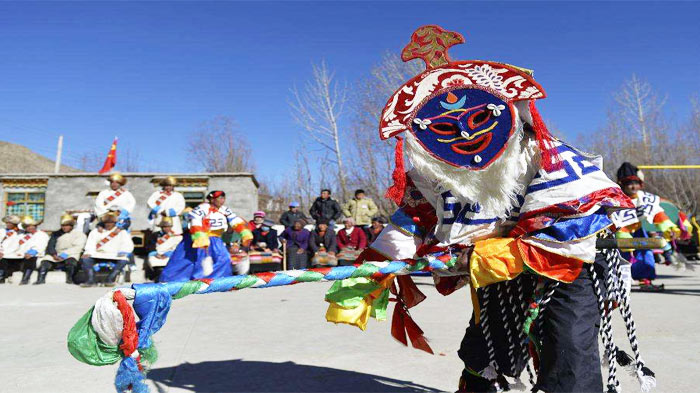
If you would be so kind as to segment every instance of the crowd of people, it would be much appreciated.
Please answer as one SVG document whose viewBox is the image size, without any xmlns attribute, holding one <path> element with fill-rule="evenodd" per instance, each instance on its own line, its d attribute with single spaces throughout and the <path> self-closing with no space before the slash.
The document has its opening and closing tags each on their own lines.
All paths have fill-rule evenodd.
<svg viewBox="0 0 700 393">
<path fill-rule="evenodd" d="M 322 190 L 309 209 L 310 218 L 305 215 L 298 202 L 292 202 L 278 221 L 285 229 L 277 231 L 263 210 L 255 212 L 250 223 L 237 216 L 225 205 L 224 191 L 213 191 L 207 197 L 207 201 L 193 209 L 186 207 L 184 196 L 175 190 L 176 178 L 168 177 L 160 182 L 161 189 L 154 192 L 147 201 L 151 230 L 148 237 L 145 265 L 149 278 L 158 280 L 160 271 L 167 271 L 159 279 L 163 281 L 231 274 L 233 266 L 242 260 L 252 263 L 273 262 L 290 269 L 353 264 L 367 247 L 378 238 L 388 221 L 378 214 L 377 205 L 360 189 L 356 190 L 353 198 L 342 205 L 332 197 L 329 189 Z M 29 216 L 8 215 L 2 219 L 6 227 L 0 230 L 0 284 L 18 270 L 23 274 L 19 285 L 27 285 L 33 272 L 37 271 L 35 284 L 44 284 L 50 270 L 65 270 L 66 283 L 77 283 L 87 287 L 95 285 L 100 277 L 106 286 L 113 286 L 119 274 L 130 264 L 134 264 L 134 244 L 129 230 L 132 212 L 136 204 L 134 197 L 125 187 L 126 179 L 120 173 L 109 175 L 109 188 L 98 193 L 93 210 L 96 221 L 79 226 L 76 215 L 64 214 L 60 219 L 60 229 L 49 234 L 36 228 L 42 223 Z M 637 207 L 634 223 L 620 228 L 617 238 L 649 236 L 641 227 L 637 218 L 650 221 L 667 239 L 679 238 L 680 232 L 686 233 L 693 229 L 683 221 L 677 225 L 670 221 L 659 204 L 659 197 L 642 190 L 642 173 L 626 162 L 618 171 L 618 182 Z M 638 251 L 625 254 L 632 263 L 631 276 L 640 282 L 640 288 L 648 290 L 664 289 L 650 282 L 655 278 L 653 254 L 649 251 Z M 673 263 L 675 257 L 670 244 L 663 251 L 664 263 Z M 208 263 L 211 259 L 213 265 L 196 268 L 198 261 Z M 223 236 L 235 232 L 240 236 Z M 247 268 L 236 273 L 247 273 Z"/>
<path fill-rule="evenodd" d="M 147 199 L 149 225 L 144 266 L 150 278 L 163 281 L 231 274 L 231 264 L 243 256 L 265 262 L 281 262 L 285 256 L 288 269 L 353 263 L 356 258 L 379 234 L 387 222 L 386 218 L 377 215 L 378 207 L 362 190 L 357 190 L 353 198 L 342 206 L 332 197 L 330 189 L 324 189 L 309 210 L 311 220 L 301 211 L 299 202 L 292 202 L 278 221 L 285 228 L 279 235 L 263 211 L 255 212 L 250 223 L 237 216 L 225 204 L 225 192 L 211 191 L 205 202 L 194 209 L 186 207 L 184 196 L 175 190 L 176 179 L 169 176 L 160 182 L 160 188 Z M 4 228 L 0 229 L 0 285 L 18 271 L 23 273 L 19 285 L 28 285 L 33 273 L 37 271 L 35 285 L 44 284 L 49 270 L 65 270 L 65 282 L 88 287 L 96 285 L 99 281 L 106 286 L 114 286 L 117 279 L 127 266 L 134 265 L 134 244 L 130 232 L 131 216 L 137 201 L 126 187 L 127 179 L 118 172 L 108 176 L 109 187 L 97 195 L 90 219 L 83 223 L 76 213 L 66 213 L 60 217 L 60 229 L 49 234 L 38 229 L 41 222 L 30 216 L 9 215 L 3 218 Z M 224 236 L 234 233 L 238 236 Z"/>
<path fill-rule="evenodd" d="M 265 220 L 266 214 L 261 211 L 255 213 L 251 226 L 253 240 L 250 246 L 251 256 L 261 252 L 276 254 L 281 252 L 279 247 L 285 245 L 286 253 L 287 269 L 300 269 L 318 266 L 331 266 L 352 264 L 356 258 L 379 234 L 387 223 L 385 218 L 377 215 L 378 209 L 373 200 L 367 197 L 365 191 L 361 189 L 356 190 L 353 198 L 341 206 L 331 195 L 331 190 L 325 188 L 309 209 L 310 218 L 303 213 L 298 202 L 291 202 L 288 210 L 281 215 L 279 223 L 285 227 L 279 235 L 271 227 L 271 222 Z"/>
</svg>

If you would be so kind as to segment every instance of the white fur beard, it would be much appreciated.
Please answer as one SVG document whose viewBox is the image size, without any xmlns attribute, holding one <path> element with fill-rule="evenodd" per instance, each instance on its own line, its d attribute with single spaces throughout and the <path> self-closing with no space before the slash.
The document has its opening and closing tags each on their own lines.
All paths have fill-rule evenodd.
<svg viewBox="0 0 700 393">
<path fill-rule="evenodd" d="M 518 204 L 517 196 L 523 194 L 527 186 L 536 173 L 539 152 L 534 138 L 524 133 L 521 122 L 518 126 L 502 155 L 483 170 L 472 170 L 456 167 L 438 160 L 422 147 L 415 136 L 408 131 L 405 135 L 407 155 L 413 166 L 424 178 L 451 191 L 455 197 L 467 201 L 478 202 L 482 208 L 482 212 L 491 216 L 502 217 Z"/>
</svg>

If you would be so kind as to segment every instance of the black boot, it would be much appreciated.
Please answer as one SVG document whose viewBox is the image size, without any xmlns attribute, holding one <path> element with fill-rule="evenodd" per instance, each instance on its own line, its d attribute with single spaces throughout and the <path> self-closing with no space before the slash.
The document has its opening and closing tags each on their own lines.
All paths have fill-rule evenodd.
<svg viewBox="0 0 700 393">
<path fill-rule="evenodd" d="M 5 271 L 1 269 L 0 270 L 0 284 L 4 284 L 5 282 Z"/>
<path fill-rule="evenodd" d="M 94 279 L 94 270 L 91 268 L 85 270 L 85 274 L 87 279 L 87 281 L 79 285 L 82 287 L 92 287 L 96 285 Z"/>
<path fill-rule="evenodd" d="M 18 284 L 21 285 L 27 285 L 29 282 L 31 275 L 33 271 L 32 269 L 25 269 L 20 283 Z"/>
<path fill-rule="evenodd" d="M 39 269 L 37 280 L 33 285 L 36 285 L 45 284 L 45 280 L 48 270 L 44 268 L 40 268 L 40 271 Z"/>
<path fill-rule="evenodd" d="M 73 278 L 75 271 L 75 266 L 71 265 L 67 265 L 66 268 L 66 281 L 64 281 L 68 284 L 72 284 L 74 283 Z"/>
</svg>

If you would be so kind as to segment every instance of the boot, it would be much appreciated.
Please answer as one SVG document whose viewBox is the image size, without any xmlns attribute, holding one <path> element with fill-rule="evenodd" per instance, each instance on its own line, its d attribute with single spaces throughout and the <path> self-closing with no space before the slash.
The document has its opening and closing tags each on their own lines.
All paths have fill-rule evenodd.
<svg viewBox="0 0 700 393">
<path fill-rule="evenodd" d="M 91 268 L 86 270 L 87 281 L 79 285 L 82 287 L 92 287 L 96 285 L 94 279 L 94 270 Z"/>
<path fill-rule="evenodd" d="M 66 281 L 64 281 L 68 284 L 72 284 L 74 283 L 73 278 L 75 271 L 75 266 L 71 265 L 67 265 L 66 268 Z"/>
<path fill-rule="evenodd" d="M 5 271 L 2 269 L 0 269 L 0 284 L 4 284 L 5 282 Z"/>
<path fill-rule="evenodd" d="M 108 276 L 105 281 L 105 286 L 111 287 L 115 286 L 115 281 L 117 276 L 120 272 L 119 270 L 113 269 Z"/>
<path fill-rule="evenodd" d="M 32 285 L 36 285 L 45 284 L 45 280 L 48 270 L 44 268 L 41 268 L 38 273 L 37 281 Z"/>
<path fill-rule="evenodd" d="M 25 269 L 20 283 L 18 284 L 21 285 L 26 285 L 28 284 L 33 270 L 31 269 Z"/>
</svg>

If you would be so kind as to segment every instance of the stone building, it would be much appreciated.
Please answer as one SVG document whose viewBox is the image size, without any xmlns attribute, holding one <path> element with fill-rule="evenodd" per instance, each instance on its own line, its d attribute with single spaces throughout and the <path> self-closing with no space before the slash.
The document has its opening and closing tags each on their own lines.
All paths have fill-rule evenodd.
<svg viewBox="0 0 700 393">
<path fill-rule="evenodd" d="M 100 191 L 107 188 L 106 176 L 93 173 L 20 173 L 16 174 L 0 174 L 0 195 L 3 201 L 2 214 L 32 215 L 35 219 L 44 220 L 39 229 L 50 231 L 58 230 L 60 216 L 67 211 L 88 211 L 93 209 L 95 198 Z M 235 213 L 248 220 L 252 218 L 252 213 L 258 209 L 258 192 L 259 184 L 252 173 L 202 173 L 180 174 L 144 173 L 122 173 L 127 179 L 126 188 L 133 194 L 137 203 L 132 216 L 132 232 L 141 232 L 149 228 L 147 216 L 149 211 L 146 202 L 151 193 L 160 188 L 158 183 L 169 174 L 178 180 L 176 191 L 182 192 L 189 206 L 195 206 L 203 201 L 208 190 L 223 190 L 227 196 L 227 204 Z"/>
</svg>

